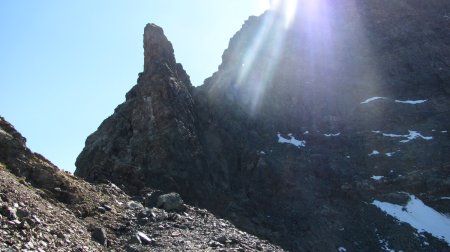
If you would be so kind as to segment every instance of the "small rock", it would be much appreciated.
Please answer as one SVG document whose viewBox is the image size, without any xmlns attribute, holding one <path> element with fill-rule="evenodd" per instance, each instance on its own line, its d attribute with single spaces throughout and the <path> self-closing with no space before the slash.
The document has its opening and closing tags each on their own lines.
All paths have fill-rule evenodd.
<svg viewBox="0 0 450 252">
<path fill-rule="evenodd" d="M 36 225 L 38 225 L 42 223 L 42 222 L 37 216 L 33 215 L 32 218 L 33 223 Z"/>
<path fill-rule="evenodd" d="M 56 234 L 57 237 L 61 239 L 66 239 L 66 235 L 61 231 L 57 231 Z"/>
<path fill-rule="evenodd" d="M 144 208 L 142 204 L 138 202 L 134 201 L 129 201 L 127 204 L 130 209 L 136 209 L 136 210 Z"/>
<path fill-rule="evenodd" d="M 4 216 L 8 218 L 10 220 L 14 220 L 18 219 L 17 214 L 17 210 L 13 208 L 9 207 L 5 205 L 0 208 L 0 213 Z"/>
<path fill-rule="evenodd" d="M 142 243 L 142 244 L 147 245 L 149 245 L 154 241 L 147 236 L 147 235 L 142 232 L 137 232 L 137 236 L 138 236 Z"/>
<path fill-rule="evenodd" d="M 97 207 L 98 212 L 102 213 L 106 213 L 106 209 L 105 208 L 100 206 L 101 207 Z"/>
<path fill-rule="evenodd" d="M 208 246 L 215 248 L 217 247 L 221 247 L 224 245 L 216 241 L 210 241 L 208 244 Z"/>
<path fill-rule="evenodd" d="M 25 209 L 21 208 L 18 208 L 16 212 L 18 217 L 20 218 L 24 218 L 29 216 L 31 215 L 30 212 Z"/>
<path fill-rule="evenodd" d="M 227 242 L 228 240 L 226 236 L 224 235 L 221 236 L 217 238 L 216 237 L 216 241 L 222 244 L 228 243 Z"/>
<path fill-rule="evenodd" d="M 140 220 L 140 218 L 152 217 L 152 213 L 151 209 L 149 209 L 146 207 L 140 211 L 137 215 L 137 216 Z"/>
<path fill-rule="evenodd" d="M 181 211 L 185 210 L 185 205 L 184 207 L 183 201 L 178 193 L 168 193 L 170 194 L 165 194 L 158 197 L 157 204 L 157 208 L 162 208 L 167 211 Z"/>
<path fill-rule="evenodd" d="M 20 223 L 20 221 L 16 219 L 15 220 L 9 221 L 7 222 L 11 225 L 19 225 Z"/>
<path fill-rule="evenodd" d="M 19 228 L 21 229 L 25 229 L 27 230 L 31 228 L 27 221 L 25 220 L 24 220 L 19 224 Z"/>
<path fill-rule="evenodd" d="M 107 245 L 107 236 L 106 231 L 102 228 L 98 228 L 98 227 L 93 229 L 91 237 L 92 237 L 92 239 L 96 241 L 102 245 L 105 246 Z"/>
<path fill-rule="evenodd" d="M 103 204 L 103 208 L 107 211 L 111 211 L 112 209 L 112 207 L 106 204 Z"/>
</svg>

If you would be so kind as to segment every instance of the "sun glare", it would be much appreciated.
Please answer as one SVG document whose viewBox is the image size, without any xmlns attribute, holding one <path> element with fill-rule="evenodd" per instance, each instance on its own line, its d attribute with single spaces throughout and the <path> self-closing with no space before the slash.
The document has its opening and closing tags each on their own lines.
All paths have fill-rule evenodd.
<svg viewBox="0 0 450 252">
<path fill-rule="evenodd" d="M 293 20 L 294 20 L 298 2 L 298 0 L 272 0 L 270 1 L 271 9 L 272 9 L 281 11 L 283 15 L 285 20 L 285 25 L 284 23 L 286 30 L 291 25 Z"/>
</svg>

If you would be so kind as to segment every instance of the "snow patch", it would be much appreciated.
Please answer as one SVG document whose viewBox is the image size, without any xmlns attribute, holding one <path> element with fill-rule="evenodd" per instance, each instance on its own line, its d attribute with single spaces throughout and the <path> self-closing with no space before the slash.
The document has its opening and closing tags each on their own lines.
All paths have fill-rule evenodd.
<svg viewBox="0 0 450 252">
<path fill-rule="evenodd" d="M 410 104 L 414 105 L 416 104 L 420 104 L 428 101 L 426 100 L 395 100 L 396 103 Z"/>
<path fill-rule="evenodd" d="M 408 138 L 405 140 L 400 141 L 400 142 L 405 143 L 406 143 L 412 140 L 419 138 L 421 138 L 425 140 L 432 140 L 433 138 L 432 136 L 426 137 L 422 135 L 416 131 L 413 131 L 409 130 L 409 134 L 410 135 L 404 136 Z"/>
<path fill-rule="evenodd" d="M 374 175 L 370 178 L 377 181 L 378 181 L 384 178 L 384 176 L 378 176 Z"/>
<path fill-rule="evenodd" d="M 328 134 L 324 134 L 324 136 L 329 137 L 335 137 L 340 135 L 342 133 L 339 132 L 335 134 L 330 134 L 332 133 Z"/>
<path fill-rule="evenodd" d="M 450 197 L 442 197 L 439 199 L 446 200 L 450 200 Z"/>
<path fill-rule="evenodd" d="M 360 103 L 362 104 L 366 104 L 373 101 L 380 99 L 388 99 L 385 97 L 372 97 Z"/>
<path fill-rule="evenodd" d="M 388 157 L 392 157 L 396 152 L 389 152 L 384 154 L 387 156 Z"/>
<path fill-rule="evenodd" d="M 388 241 L 384 240 L 385 239 L 380 239 L 379 242 L 382 247 L 381 247 L 384 251 L 391 252 L 395 252 L 395 250 L 389 248 L 389 244 Z"/>
<path fill-rule="evenodd" d="M 368 153 L 369 156 L 378 155 L 380 154 L 380 152 L 376 150 L 373 150 L 369 155 Z"/>
<path fill-rule="evenodd" d="M 383 133 L 383 136 L 387 137 L 391 137 L 395 138 L 400 137 L 406 137 L 409 135 L 404 135 L 390 134 Z"/>
<path fill-rule="evenodd" d="M 449 131 L 444 130 L 446 131 L 441 131 L 441 133 L 447 133 Z"/>
<path fill-rule="evenodd" d="M 347 250 L 347 249 L 343 247 L 339 247 L 338 250 L 340 252 L 346 252 Z"/>
<path fill-rule="evenodd" d="M 383 133 L 381 134 L 386 137 L 397 138 L 407 138 L 405 139 L 400 141 L 401 143 L 405 143 L 409 142 L 418 138 L 421 138 L 425 140 L 431 140 L 434 138 L 431 136 L 424 136 L 420 133 L 416 131 L 408 130 L 409 134 L 407 135 L 391 134 L 387 133 Z M 372 132 L 376 133 L 380 133 L 382 132 L 376 131 L 378 132 L 373 131 Z"/>
<path fill-rule="evenodd" d="M 306 131 L 302 134 L 306 135 L 309 134 L 309 131 Z"/>
<path fill-rule="evenodd" d="M 383 133 L 380 131 L 372 131 L 373 133 L 378 134 Z"/>
<path fill-rule="evenodd" d="M 402 222 L 407 223 L 416 229 L 420 232 L 427 232 L 440 239 L 444 239 L 450 246 L 450 218 L 425 205 L 422 201 L 413 195 L 410 195 L 410 199 L 406 206 L 403 206 L 376 200 L 371 203 L 391 216 Z"/>
<path fill-rule="evenodd" d="M 306 145 L 306 141 L 302 140 L 298 140 L 290 133 L 287 135 L 291 138 L 289 139 L 285 139 L 287 138 L 282 137 L 280 133 L 277 134 L 278 138 L 278 143 L 285 143 L 293 145 L 299 148 L 301 147 L 305 147 Z"/>
</svg>

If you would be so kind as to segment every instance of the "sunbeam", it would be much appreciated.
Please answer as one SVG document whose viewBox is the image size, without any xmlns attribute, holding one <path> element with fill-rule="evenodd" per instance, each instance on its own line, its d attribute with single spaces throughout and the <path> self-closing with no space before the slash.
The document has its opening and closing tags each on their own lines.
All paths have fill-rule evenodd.
<svg viewBox="0 0 450 252">
<path fill-rule="evenodd" d="M 270 4 L 272 9 L 276 10 L 281 11 L 284 19 L 284 25 L 285 29 L 289 28 L 294 19 L 298 3 L 298 0 L 272 0 Z M 315 1 L 306 1 L 310 4 L 314 2 Z"/>
<path fill-rule="evenodd" d="M 243 58 L 236 85 L 239 89 L 239 86 L 243 86 L 243 96 L 248 98 L 245 99 L 250 107 L 252 114 L 258 110 L 259 104 L 264 95 L 267 84 L 271 82 L 273 74 L 279 60 L 280 54 L 284 40 L 285 33 L 283 29 L 280 29 L 280 24 L 273 13 L 267 13 L 264 18 L 263 24 L 260 28 L 250 44 L 246 50 Z M 262 61 L 254 61 L 261 55 L 265 55 Z M 271 45 L 270 47 L 266 47 L 267 43 Z"/>
</svg>

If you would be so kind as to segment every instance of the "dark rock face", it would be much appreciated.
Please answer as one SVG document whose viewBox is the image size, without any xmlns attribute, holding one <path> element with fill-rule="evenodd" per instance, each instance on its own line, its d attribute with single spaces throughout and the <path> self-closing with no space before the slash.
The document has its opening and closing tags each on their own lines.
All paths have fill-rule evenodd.
<svg viewBox="0 0 450 252">
<path fill-rule="evenodd" d="M 90 181 L 100 181 L 106 179 L 123 183 L 128 190 L 135 193 L 145 185 L 153 184 L 158 188 L 177 191 L 190 190 L 195 193 L 197 189 L 194 182 L 186 176 L 201 178 L 204 174 L 201 169 L 202 153 L 195 126 L 195 118 L 194 103 L 191 93 L 192 87 L 188 76 L 180 64 L 176 64 L 171 44 L 164 35 L 162 29 L 154 25 L 148 24 L 145 29 L 144 36 L 144 72 L 139 75 L 138 84 L 129 91 L 126 96 L 126 102 L 117 107 L 114 114 L 102 123 L 97 132 L 91 135 L 86 142 L 86 147 L 77 159 L 77 166 L 76 175 L 83 177 Z"/>
<path fill-rule="evenodd" d="M 144 72 L 139 75 L 138 83 L 127 95 L 127 100 L 87 139 L 85 148 L 78 158 L 76 174 L 92 181 L 110 180 L 128 186 L 135 194 L 148 185 L 167 192 L 178 191 L 186 201 L 209 208 L 244 228 L 295 251 L 331 251 L 339 249 L 378 251 L 388 244 L 391 249 L 408 251 L 447 250 L 448 244 L 428 234 L 422 237 L 408 224 L 399 225 L 370 202 L 378 200 L 406 206 L 410 194 L 415 195 L 440 212 L 450 214 L 450 205 L 441 199 L 450 196 L 450 138 L 450 69 L 450 3 L 436 0 L 368 1 L 323 1 L 299 1 L 296 13 L 289 27 L 282 8 L 249 19 L 231 40 L 218 71 L 199 88 L 191 87 L 188 76 L 175 61 L 172 48 L 159 27 L 147 25 L 144 35 Z"/>
</svg>

